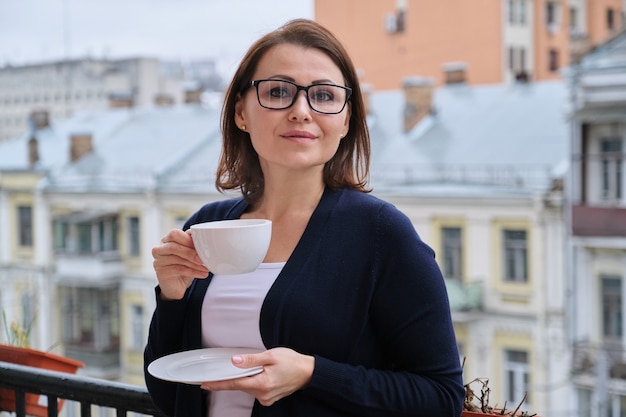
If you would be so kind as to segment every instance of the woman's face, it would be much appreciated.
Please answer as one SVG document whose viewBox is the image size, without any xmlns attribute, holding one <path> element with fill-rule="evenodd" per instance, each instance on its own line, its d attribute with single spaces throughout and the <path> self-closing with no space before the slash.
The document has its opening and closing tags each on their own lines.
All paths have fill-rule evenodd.
<svg viewBox="0 0 626 417">
<path fill-rule="evenodd" d="M 323 114 L 313 111 L 309 105 L 304 91 L 299 91 L 295 102 L 291 107 L 280 110 L 266 109 L 259 104 L 255 87 L 251 87 L 243 95 L 236 105 L 235 123 L 241 128 L 245 127 L 250 136 L 252 144 L 259 156 L 260 163 L 266 177 L 272 172 L 289 171 L 317 172 L 321 175 L 324 164 L 332 158 L 338 148 L 341 138 L 348 132 L 350 113 L 348 104 L 340 114 Z M 302 86 L 320 83 L 326 83 L 344 86 L 344 81 L 341 71 L 323 51 L 290 44 L 282 44 L 273 47 L 260 59 L 252 80 L 274 79 L 290 81 Z M 280 90 L 276 90 L 274 95 L 280 94 Z"/>
</svg>

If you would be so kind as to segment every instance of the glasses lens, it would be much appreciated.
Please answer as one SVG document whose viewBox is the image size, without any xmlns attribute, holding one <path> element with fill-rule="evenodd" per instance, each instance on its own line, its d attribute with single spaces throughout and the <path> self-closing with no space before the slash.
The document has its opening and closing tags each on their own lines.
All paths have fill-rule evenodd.
<svg viewBox="0 0 626 417">
<path fill-rule="evenodd" d="M 294 103 L 298 93 L 302 88 L 291 82 L 278 80 L 260 80 L 256 82 L 257 93 L 259 102 L 265 108 L 280 110 L 288 108 Z M 328 84 L 316 84 L 307 88 L 308 97 L 308 101 L 312 109 L 321 113 L 339 113 L 344 107 L 348 97 L 348 90 L 340 86 Z"/>
<path fill-rule="evenodd" d="M 308 93 L 309 102 L 312 108 L 317 111 L 323 113 L 337 113 L 341 111 L 346 101 L 347 90 L 339 86 L 333 85 L 320 84 L 318 85 L 314 85 L 309 88 Z"/>
<path fill-rule="evenodd" d="M 291 106 L 297 93 L 297 86 L 286 81 L 274 80 L 264 80 L 257 83 L 257 91 L 259 102 L 262 106 L 271 109 L 283 109 Z"/>
</svg>

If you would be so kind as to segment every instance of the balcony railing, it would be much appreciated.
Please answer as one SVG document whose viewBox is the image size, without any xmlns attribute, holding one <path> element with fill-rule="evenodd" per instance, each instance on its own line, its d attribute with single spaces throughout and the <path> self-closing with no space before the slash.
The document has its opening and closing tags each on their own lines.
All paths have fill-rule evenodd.
<svg viewBox="0 0 626 417">
<path fill-rule="evenodd" d="M 480 282 L 461 282 L 460 280 L 450 279 L 446 279 L 445 282 L 448 294 L 451 310 L 454 312 L 479 311 L 483 309 L 484 297 L 483 284 Z"/>
<path fill-rule="evenodd" d="M 617 379 L 626 380 L 626 351 L 623 345 L 620 341 L 610 341 L 606 340 L 601 344 L 596 344 L 588 342 L 579 342 L 574 345 L 571 370 L 574 375 L 591 375 L 597 377 L 602 374 L 606 374 L 610 379 Z"/>
<path fill-rule="evenodd" d="M 16 417 L 26 417 L 26 393 L 32 393 L 47 396 L 48 417 L 57 417 L 59 413 L 57 400 L 64 399 L 80 404 L 80 417 L 91 417 L 93 406 L 105 407 L 114 410 L 117 417 L 127 416 L 127 413 L 132 413 L 158 417 L 166 416 L 155 406 L 145 388 L 123 383 L 58 372 L 4 362 L 0 362 L 0 387 L 15 391 L 16 397 Z M 66 401 L 64 407 L 69 407 L 76 405 Z M 62 413 L 67 414 L 65 408 Z"/>
</svg>

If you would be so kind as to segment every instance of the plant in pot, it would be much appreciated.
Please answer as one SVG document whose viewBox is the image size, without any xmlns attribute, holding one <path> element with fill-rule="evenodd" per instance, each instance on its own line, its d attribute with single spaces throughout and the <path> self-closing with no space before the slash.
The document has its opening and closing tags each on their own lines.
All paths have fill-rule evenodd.
<svg viewBox="0 0 626 417">
<path fill-rule="evenodd" d="M 526 392 L 518 405 L 513 409 L 509 409 L 506 403 L 500 408 L 498 405 L 492 406 L 489 399 L 491 391 L 488 385 L 490 379 L 486 378 L 477 378 L 464 385 L 465 391 L 465 396 L 463 409 L 461 417 L 482 417 L 495 415 L 499 416 L 520 417 L 535 417 L 537 414 L 531 414 L 526 411 L 521 411 L 521 405 L 525 402 L 527 393 Z M 473 388 L 477 385 L 480 387 L 478 391 Z M 464 369 L 465 360 L 463 360 L 463 367 Z"/>
<path fill-rule="evenodd" d="M 30 333 L 32 326 L 32 321 L 26 325 L 21 325 L 14 321 L 9 324 L 4 309 L 2 315 L 6 339 L 6 344 L 0 344 L 0 361 L 7 362 L 50 370 L 68 373 L 76 373 L 79 367 L 83 367 L 84 363 L 52 353 L 30 348 Z M 47 397 L 36 394 L 26 394 L 26 415 L 47 417 Z M 9 411 L 15 411 L 15 394 L 13 390 L 0 388 L 0 410 Z M 59 400 L 58 406 L 59 412 L 63 405 L 64 400 Z"/>
</svg>

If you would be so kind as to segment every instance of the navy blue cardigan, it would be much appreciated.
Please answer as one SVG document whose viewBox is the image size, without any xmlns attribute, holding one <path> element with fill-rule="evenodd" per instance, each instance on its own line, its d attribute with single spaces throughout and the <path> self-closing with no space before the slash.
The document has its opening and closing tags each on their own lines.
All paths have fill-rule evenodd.
<svg viewBox="0 0 626 417">
<path fill-rule="evenodd" d="M 267 407 L 255 402 L 252 416 L 302 417 L 395 416 L 453 417 L 460 416 L 464 394 L 461 369 L 445 285 L 432 250 L 419 237 L 409 219 L 392 205 L 371 195 L 351 190 L 333 190 L 327 189 L 312 216 L 301 239 L 268 293 L 262 307 L 259 326 L 263 342 L 267 348 L 283 346 L 315 357 L 315 368 L 309 386 Z M 167 354 L 201 347 L 201 307 L 211 276 L 207 279 L 196 279 L 181 301 L 162 301 L 158 296 L 145 351 L 145 368 L 152 361 Z M 167 414 L 172 416 L 199 417 L 206 415 L 206 393 L 196 386 L 160 381 L 145 372 L 147 387 L 155 403 Z M 248 206 L 242 198 L 206 204 L 188 220 L 184 228 L 198 222 L 239 218 Z"/>
</svg>

